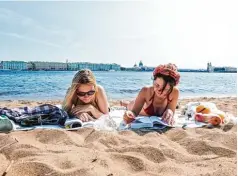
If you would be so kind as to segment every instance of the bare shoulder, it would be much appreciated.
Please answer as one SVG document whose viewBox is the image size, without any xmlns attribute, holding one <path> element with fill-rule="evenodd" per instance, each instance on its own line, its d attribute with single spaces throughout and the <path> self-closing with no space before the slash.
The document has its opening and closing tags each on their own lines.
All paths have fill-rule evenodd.
<svg viewBox="0 0 238 176">
<path fill-rule="evenodd" d="M 179 91 L 178 87 L 174 86 L 176 87 L 173 87 L 173 89 L 171 93 L 171 98 L 174 99 L 172 98 L 177 98 L 179 95 Z"/>
<path fill-rule="evenodd" d="M 154 91 L 153 86 L 146 86 L 142 88 L 141 91 L 146 97 L 152 95 Z"/>
<path fill-rule="evenodd" d="M 97 95 L 99 96 L 103 96 L 105 94 L 105 90 L 104 90 L 103 86 L 99 85 L 97 85 L 98 92 Z"/>
<path fill-rule="evenodd" d="M 179 93 L 179 90 L 177 86 L 176 86 L 174 87 L 173 88 L 173 89 L 172 93 L 176 93 L 175 94 Z"/>
<path fill-rule="evenodd" d="M 145 86 L 141 89 L 142 92 L 146 92 L 151 88 L 149 86 Z"/>
<path fill-rule="evenodd" d="M 98 90 L 99 92 L 103 92 L 104 90 L 103 86 L 99 85 L 97 85 Z"/>
</svg>

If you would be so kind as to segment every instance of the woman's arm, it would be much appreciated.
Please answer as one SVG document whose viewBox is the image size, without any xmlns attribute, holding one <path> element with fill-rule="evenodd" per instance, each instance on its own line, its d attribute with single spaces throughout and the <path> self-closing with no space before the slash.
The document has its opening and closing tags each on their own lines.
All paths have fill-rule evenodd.
<svg viewBox="0 0 238 176">
<path fill-rule="evenodd" d="M 171 97 L 172 95 L 172 100 L 169 104 L 167 109 L 165 111 L 162 116 L 163 121 L 164 121 L 170 125 L 173 125 L 175 123 L 174 116 L 177 103 L 179 95 L 179 91 L 178 88 L 175 87 L 173 90 L 172 94 Z"/>
<path fill-rule="evenodd" d="M 88 105 L 78 105 L 73 108 L 72 107 L 71 114 L 78 117 L 79 117 L 82 115 L 80 114 L 87 113 L 92 116 L 96 118 L 98 118 L 102 115 L 104 114 L 101 112 L 96 108 L 92 105 L 90 104 L 86 104 Z"/>
<path fill-rule="evenodd" d="M 145 100 L 146 94 L 146 93 L 148 89 L 147 87 L 143 87 L 140 91 L 137 97 L 133 106 L 132 111 L 136 117 L 137 116 L 138 116 L 142 109 L 142 108 L 144 105 L 146 98 Z"/>
<path fill-rule="evenodd" d="M 109 105 L 107 99 L 107 97 L 105 91 L 103 87 L 99 85 L 98 88 L 97 98 L 96 96 L 97 100 L 97 103 L 99 110 L 102 114 L 108 114 L 109 112 Z"/>
<path fill-rule="evenodd" d="M 172 100 L 169 104 L 167 109 L 173 110 L 172 111 L 174 115 L 175 111 L 177 104 L 179 96 L 179 89 L 176 87 L 174 87 L 172 94 Z"/>
</svg>

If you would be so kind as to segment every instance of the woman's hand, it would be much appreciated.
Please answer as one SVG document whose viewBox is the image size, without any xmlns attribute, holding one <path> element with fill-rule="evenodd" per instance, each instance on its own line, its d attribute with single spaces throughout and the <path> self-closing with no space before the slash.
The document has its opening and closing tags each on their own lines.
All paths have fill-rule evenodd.
<svg viewBox="0 0 238 176">
<path fill-rule="evenodd" d="M 126 123 L 128 124 L 135 120 L 135 114 L 131 111 L 125 111 L 123 118 Z"/>
<path fill-rule="evenodd" d="M 173 126 L 175 122 L 174 118 L 174 114 L 172 110 L 171 109 L 167 109 L 163 114 L 162 119 L 163 121 L 172 126 Z"/>
<path fill-rule="evenodd" d="M 87 122 L 93 120 L 93 117 L 91 116 L 87 113 L 82 113 L 79 117 L 79 119 L 83 122 Z"/>
</svg>

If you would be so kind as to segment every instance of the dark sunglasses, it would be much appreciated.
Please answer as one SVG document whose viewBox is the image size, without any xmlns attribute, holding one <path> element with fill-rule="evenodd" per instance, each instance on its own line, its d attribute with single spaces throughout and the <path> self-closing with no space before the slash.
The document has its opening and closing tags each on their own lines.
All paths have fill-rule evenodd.
<svg viewBox="0 0 238 176">
<path fill-rule="evenodd" d="M 156 83 L 154 82 L 153 81 L 153 86 L 157 89 L 159 89 L 160 93 L 162 91 L 162 87 Z M 168 93 L 170 90 L 171 89 L 166 89 L 162 92 L 164 92 L 164 91 Z"/>
<path fill-rule="evenodd" d="M 87 94 L 89 96 L 96 94 L 95 93 L 95 91 L 93 90 L 86 92 L 76 92 L 77 95 L 81 97 L 85 96 Z"/>
</svg>

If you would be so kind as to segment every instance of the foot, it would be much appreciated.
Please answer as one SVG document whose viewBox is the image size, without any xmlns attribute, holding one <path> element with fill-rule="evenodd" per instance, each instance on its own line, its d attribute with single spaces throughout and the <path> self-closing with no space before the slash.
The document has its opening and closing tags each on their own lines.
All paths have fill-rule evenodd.
<svg viewBox="0 0 238 176">
<path fill-rule="evenodd" d="M 129 101 L 121 100 L 120 102 L 120 106 L 126 107 L 127 109 L 127 106 L 130 102 Z"/>
</svg>

